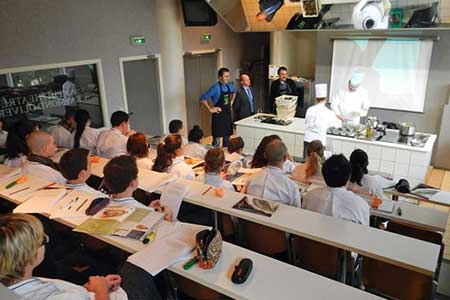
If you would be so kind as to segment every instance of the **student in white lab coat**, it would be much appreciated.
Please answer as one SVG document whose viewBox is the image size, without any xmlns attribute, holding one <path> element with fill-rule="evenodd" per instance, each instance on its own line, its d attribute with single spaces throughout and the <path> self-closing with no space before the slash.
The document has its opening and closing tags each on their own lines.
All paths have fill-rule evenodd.
<svg viewBox="0 0 450 300">
<path fill-rule="evenodd" d="M 39 129 L 33 122 L 26 119 L 24 119 L 15 123 L 11 126 L 6 140 L 7 158 L 4 164 L 7 166 L 14 168 L 22 167 L 25 164 L 27 155 L 29 151 L 26 141 L 27 136 L 32 132 Z"/>
<path fill-rule="evenodd" d="M 304 143 L 304 147 L 303 158 L 306 160 L 308 156 L 307 155 L 308 144 L 315 140 L 321 140 L 322 145 L 326 146 L 326 135 L 328 127 L 341 127 L 342 123 L 341 122 L 333 111 L 326 107 L 327 99 L 327 84 L 315 84 L 316 104 L 308 108 L 306 112 L 305 121 L 306 131 L 305 129 Z"/>
<path fill-rule="evenodd" d="M 91 175 L 91 163 L 89 157 L 89 150 L 85 149 L 78 148 L 67 151 L 61 158 L 59 164 L 62 175 L 67 179 L 66 186 L 73 189 L 95 195 L 99 197 L 106 197 L 105 194 L 93 188 L 86 184 L 86 182 Z"/>
<path fill-rule="evenodd" d="M 267 166 L 268 162 L 265 156 L 265 147 L 272 141 L 277 140 L 281 141 L 281 138 L 277 135 L 269 135 L 271 136 L 266 136 L 262 139 L 255 152 L 250 163 L 249 163 L 251 168 L 262 168 Z M 287 158 L 284 163 L 282 170 L 283 170 L 284 174 L 291 174 L 294 170 L 296 166 L 289 154 L 287 154 Z"/>
<path fill-rule="evenodd" d="M 89 150 L 91 154 L 96 154 L 96 149 L 100 130 L 91 127 L 91 120 L 89 112 L 83 109 L 78 109 L 75 114 L 76 128 L 74 136 L 74 148 L 81 148 Z"/>
<path fill-rule="evenodd" d="M 267 166 L 255 174 L 248 180 L 244 190 L 247 194 L 262 198 L 263 199 L 271 200 L 297 207 L 301 207 L 301 199 L 298 186 L 286 175 L 284 173 L 282 169 L 287 158 L 287 148 L 281 140 L 275 139 L 268 144 L 265 148 L 265 156 L 268 162 Z"/>
<path fill-rule="evenodd" d="M 19 214 L 15 213 L 0 216 L 0 250 L 0 255 L 3 261 L 0 265 L 1 283 L 8 287 L 11 291 L 19 295 L 21 299 L 34 300 L 70 300 L 75 299 L 82 300 L 97 299 L 124 300 L 128 299 L 127 295 L 124 290 L 120 287 L 122 279 L 119 275 L 95 276 L 91 276 L 86 284 L 82 286 L 73 284 L 69 282 L 61 280 L 37 277 L 33 277 L 33 270 L 43 262 L 46 249 L 46 245 L 50 242 L 49 237 L 45 234 L 42 223 L 34 216 L 26 214 Z"/>
<path fill-rule="evenodd" d="M 360 125 L 360 117 L 366 116 L 370 107 L 370 102 L 367 90 L 360 86 L 364 78 L 364 74 L 356 71 L 349 82 L 347 87 L 341 89 L 331 97 L 331 108 L 342 121 L 349 125 L 355 126 Z"/>
<path fill-rule="evenodd" d="M 323 177 L 321 172 L 322 164 L 324 157 L 324 150 L 325 148 L 320 140 L 314 140 L 308 144 L 307 155 L 306 161 L 302 164 L 297 166 L 291 176 L 293 180 L 306 184 L 313 183 L 319 184 L 323 183 Z"/>
<path fill-rule="evenodd" d="M 55 141 L 56 146 L 59 148 L 64 148 L 69 149 L 73 148 L 73 144 L 74 132 L 76 126 L 75 115 L 72 110 L 66 110 L 66 114 L 60 124 L 49 127 L 48 131 L 51 133 Z"/>
<path fill-rule="evenodd" d="M 23 167 L 24 174 L 29 174 L 46 180 L 64 185 L 67 181 L 60 172 L 57 165 L 52 161 L 51 157 L 54 156 L 57 149 L 53 139 L 53 136 L 47 132 L 43 131 L 33 131 L 28 136 L 26 141 L 30 153 L 27 157 L 27 160 Z"/>
<path fill-rule="evenodd" d="M 198 125 L 194 125 L 194 127 L 189 131 L 188 138 L 189 141 L 187 145 L 184 146 L 184 155 L 190 157 L 199 159 L 203 160 L 207 150 L 202 144 L 201 146 L 201 141 L 203 137 L 203 131 Z"/>
<path fill-rule="evenodd" d="M 104 185 L 111 194 L 112 205 L 129 206 L 139 208 L 148 208 L 165 212 L 168 215 L 164 218 L 168 221 L 172 221 L 172 213 L 169 208 L 161 206 L 159 200 L 152 201 L 149 206 L 137 201 L 133 196 L 134 191 L 138 190 L 138 169 L 135 158 L 127 155 L 121 155 L 123 156 L 116 157 L 112 159 L 105 165 L 103 173 L 104 173 Z"/>
<path fill-rule="evenodd" d="M 225 163 L 225 156 L 223 150 L 220 148 L 213 148 L 209 149 L 204 158 L 205 162 L 205 173 L 198 176 L 195 180 L 206 184 L 234 191 L 234 187 L 229 181 L 224 179 L 221 174 L 223 170 Z"/>
<path fill-rule="evenodd" d="M 235 137 L 231 139 L 230 139 L 228 143 L 227 150 L 225 153 L 225 160 L 228 162 L 232 163 L 236 161 L 242 161 L 244 160 L 244 156 L 242 155 L 245 145 L 244 140 L 240 137 Z"/>
<path fill-rule="evenodd" d="M 132 135 L 128 138 L 127 146 L 127 150 L 128 154 L 136 159 L 137 165 L 140 168 L 151 170 L 153 166 L 153 162 L 149 157 L 149 149 L 147 139 L 145 135 L 141 133 L 137 133 Z"/>
<path fill-rule="evenodd" d="M 343 154 L 331 156 L 322 166 L 322 173 L 327 186 L 310 191 L 304 196 L 302 208 L 319 213 L 360 224 L 369 225 L 370 213 L 370 206 L 364 199 L 351 192 L 346 189 L 346 185 L 351 173 L 351 165 Z"/>
<path fill-rule="evenodd" d="M 157 150 L 157 156 L 153 166 L 152 170 L 158 172 L 164 172 L 175 175 L 180 178 L 191 180 L 195 179 L 195 174 L 193 170 L 185 161 L 183 145 L 181 136 L 177 134 L 173 134 L 165 138 L 164 142 L 159 144 Z"/>
<path fill-rule="evenodd" d="M 183 136 L 183 122 L 180 120 L 176 119 L 169 121 L 169 133 L 163 136 L 161 140 L 160 139 L 161 144 L 165 139 L 167 137 L 170 135 L 176 134 L 180 135 L 182 139 L 183 145 L 187 145 L 188 144 L 188 140 Z"/>
<path fill-rule="evenodd" d="M 384 198 L 384 189 L 386 188 L 395 186 L 396 183 L 379 175 L 368 175 L 368 167 L 369 163 L 368 156 L 364 151 L 360 149 L 355 149 L 352 153 L 350 157 L 350 163 L 352 168 L 352 172 L 350 180 L 348 187 L 349 190 L 353 190 L 355 192 L 363 192 L 371 194 L 376 196 L 380 198 Z"/>
<path fill-rule="evenodd" d="M 114 157 L 127 154 L 126 146 L 127 142 L 129 136 L 135 133 L 135 130 L 130 130 L 129 125 L 129 120 L 130 116 L 128 113 L 121 111 L 115 111 L 111 116 L 111 122 L 112 128 L 109 130 L 102 131 L 99 135 L 96 149 L 99 156 L 110 159 Z"/>
</svg>

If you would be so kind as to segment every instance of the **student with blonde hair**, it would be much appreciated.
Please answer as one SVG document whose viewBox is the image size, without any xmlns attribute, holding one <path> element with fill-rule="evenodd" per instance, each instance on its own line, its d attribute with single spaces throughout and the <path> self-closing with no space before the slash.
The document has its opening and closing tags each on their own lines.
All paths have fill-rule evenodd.
<svg viewBox="0 0 450 300">
<path fill-rule="evenodd" d="M 35 216 L 24 214 L 9 214 L 0 216 L 0 282 L 6 286 L 12 291 L 27 300 L 88 300 L 92 299 L 99 300 L 127 300 L 127 294 L 120 287 L 121 279 L 120 275 L 94 276 L 89 277 L 89 281 L 83 286 L 79 286 L 62 280 L 34 277 L 32 274 L 34 269 L 44 260 L 45 250 L 45 245 L 49 243 L 49 238 L 44 232 L 41 222 Z"/>
<path fill-rule="evenodd" d="M 324 152 L 325 148 L 320 140 L 315 140 L 309 143 L 307 151 L 307 157 L 305 163 L 297 166 L 292 174 L 292 179 L 299 182 L 305 183 L 309 183 L 313 182 L 318 183 L 323 183 L 323 178 L 321 172 L 322 163 L 324 159 Z"/>
</svg>

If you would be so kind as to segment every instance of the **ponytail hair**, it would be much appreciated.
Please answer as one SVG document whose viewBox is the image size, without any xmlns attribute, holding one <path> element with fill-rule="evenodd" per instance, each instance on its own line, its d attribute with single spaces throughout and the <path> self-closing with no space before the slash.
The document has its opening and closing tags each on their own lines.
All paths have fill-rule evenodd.
<svg viewBox="0 0 450 300">
<path fill-rule="evenodd" d="M 365 174 L 368 174 L 368 164 L 369 166 L 368 155 L 364 151 L 360 149 L 355 149 L 350 156 L 350 163 L 352 170 L 351 175 L 350 182 L 358 184 L 360 186 L 362 186 L 361 180 Z"/>
<path fill-rule="evenodd" d="M 85 129 L 87 123 L 90 119 L 90 116 L 88 111 L 81 109 L 80 109 L 76 111 L 75 116 L 76 126 L 76 130 L 74 138 L 74 148 L 79 148 L 80 146 L 80 140 L 83 133 Z"/>
<path fill-rule="evenodd" d="M 321 166 L 324 156 L 324 147 L 320 140 L 314 140 L 308 145 L 307 152 L 307 166 L 305 170 L 306 175 L 307 179 L 309 177 L 315 176 L 314 175 L 321 170 Z"/>
<path fill-rule="evenodd" d="M 163 143 L 160 143 L 157 148 L 157 155 L 156 159 L 152 168 L 153 171 L 162 172 L 166 172 L 173 162 L 173 160 L 176 156 L 176 151 L 182 147 L 182 139 L 180 135 L 176 134 L 171 134 L 165 138 Z"/>
</svg>

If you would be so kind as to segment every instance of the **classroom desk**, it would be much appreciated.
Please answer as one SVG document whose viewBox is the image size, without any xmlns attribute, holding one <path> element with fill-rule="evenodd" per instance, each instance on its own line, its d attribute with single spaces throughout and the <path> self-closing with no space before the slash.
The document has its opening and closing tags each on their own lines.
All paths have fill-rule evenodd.
<svg viewBox="0 0 450 300">
<path fill-rule="evenodd" d="M 341 300 L 352 299 L 373 300 L 382 298 L 335 281 L 326 278 L 271 258 L 231 244 L 223 241 L 223 250 L 220 260 L 213 270 L 205 270 L 195 267 L 187 271 L 182 268 L 184 262 L 180 262 L 167 269 L 171 271 L 232 298 L 245 300 L 250 299 L 267 300 L 275 299 L 281 296 L 285 299 L 290 300 L 298 299 L 300 291 L 306 299 L 336 299 Z M 241 285 L 236 285 L 231 282 L 231 276 L 235 264 L 242 258 L 250 258 L 254 264 L 254 268 L 247 282 Z M 133 240 L 107 235 L 109 236 L 92 236 L 122 250 L 133 253 L 146 246 L 139 241 Z M 53 219 L 73 229 L 83 222 L 86 218 L 70 219 Z M 8 196 L 0 195 L 6 200 L 19 205 L 21 201 Z M 285 274 L 281 278 L 279 274 Z"/>
<path fill-rule="evenodd" d="M 384 192 L 392 197 L 393 200 L 397 200 L 400 196 L 401 197 L 413 200 L 420 202 L 425 202 L 433 204 L 439 205 L 450 208 L 450 202 L 439 201 L 433 200 L 426 198 L 420 197 L 416 195 L 409 193 L 401 193 L 392 188 L 388 189 L 385 189 Z"/>
</svg>

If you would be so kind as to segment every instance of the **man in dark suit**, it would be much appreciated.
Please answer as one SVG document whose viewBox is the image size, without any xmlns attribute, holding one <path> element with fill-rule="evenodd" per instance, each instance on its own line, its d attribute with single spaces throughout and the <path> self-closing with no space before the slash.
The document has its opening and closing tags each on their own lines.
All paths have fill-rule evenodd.
<svg viewBox="0 0 450 300">
<path fill-rule="evenodd" d="M 272 82 L 270 90 L 269 109 L 271 109 L 272 113 L 276 113 L 275 100 L 278 97 L 282 95 L 291 95 L 298 96 L 296 84 L 294 80 L 288 78 L 288 71 L 286 67 L 283 66 L 278 69 L 277 73 L 278 75 L 278 79 Z"/>
<path fill-rule="evenodd" d="M 255 104 L 253 91 L 251 87 L 251 81 L 249 75 L 244 73 L 240 75 L 240 82 L 241 86 L 237 90 L 236 98 L 233 104 L 234 119 L 237 121 L 248 117 L 255 114 Z"/>
</svg>

